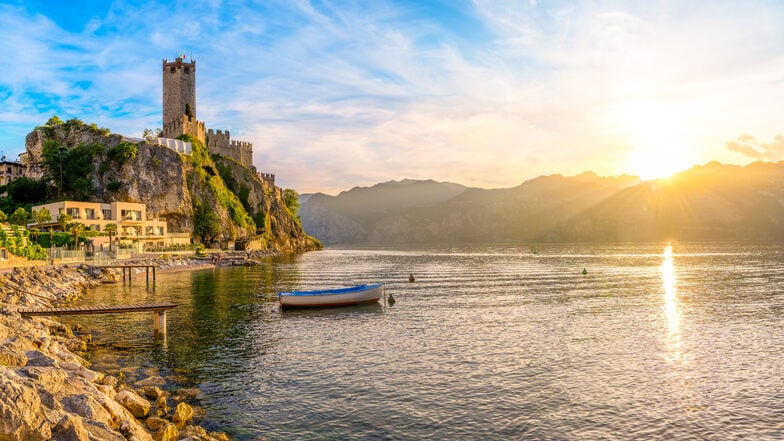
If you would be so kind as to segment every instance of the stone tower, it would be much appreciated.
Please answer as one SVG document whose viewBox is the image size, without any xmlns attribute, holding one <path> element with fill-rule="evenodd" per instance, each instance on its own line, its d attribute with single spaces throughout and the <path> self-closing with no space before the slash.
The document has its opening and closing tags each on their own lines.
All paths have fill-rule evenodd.
<svg viewBox="0 0 784 441">
<path fill-rule="evenodd" d="M 174 63 L 164 59 L 162 65 L 163 86 L 162 90 L 163 100 L 163 116 L 162 123 L 163 131 L 162 138 L 175 138 L 183 134 L 187 134 L 205 142 L 205 130 L 204 123 L 197 120 L 196 105 L 196 83 L 195 79 L 196 71 L 195 61 L 185 62 L 183 56 L 176 58 Z"/>
</svg>

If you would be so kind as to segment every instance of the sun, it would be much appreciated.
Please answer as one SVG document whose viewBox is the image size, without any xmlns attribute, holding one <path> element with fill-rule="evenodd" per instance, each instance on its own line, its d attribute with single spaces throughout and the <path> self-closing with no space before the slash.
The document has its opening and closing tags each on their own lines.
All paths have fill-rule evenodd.
<svg viewBox="0 0 784 441">
<path fill-rule="evenodd" d="M 630 101 L 621 106 L 617 119 L 622 134 L 630 148 L 625 167 L 628 172 L 636 175 L 645 180 L 669 177 L 675 173 L 689 168 L 693 163 L 693 150 L 686 116 L 675 107 L 651 101 Z"/>
</svg>

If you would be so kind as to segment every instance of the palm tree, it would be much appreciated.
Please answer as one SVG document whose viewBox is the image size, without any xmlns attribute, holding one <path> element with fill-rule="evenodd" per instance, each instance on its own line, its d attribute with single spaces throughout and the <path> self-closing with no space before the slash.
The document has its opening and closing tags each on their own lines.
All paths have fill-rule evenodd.
<svg viewBox="0 0 784 441">
<path fill-rule="evenodd" d="M 74 234 L 74 249 L 78 249 L 78 244 L 79 234 L 85 229 L 85 225 L 79 222 L 72 222 L 67 225 L 67 230 Z"/>
<path fill-rule="evenodd" d="M 63 232 L 67 231 L 67 227 L 68 225 L 73 219 L 70 215 L 63 213 L 58 216 L 57 221 L 61 228 Z"/>
<path fill-rule="evenodd" d="M 104 231 L 108 233 L 109 235 L 109 251 L 111 254 L 112 250 L 112 235 L 117 232 L 117 224 L 113 223 L 108 224 L 104 226 Z"/>
</svg>

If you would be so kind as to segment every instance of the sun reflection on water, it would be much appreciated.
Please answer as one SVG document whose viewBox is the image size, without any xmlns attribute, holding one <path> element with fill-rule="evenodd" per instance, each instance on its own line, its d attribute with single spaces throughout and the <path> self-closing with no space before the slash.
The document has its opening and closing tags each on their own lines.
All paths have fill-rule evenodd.
<svg viewBox="0 0 784 441">
<path fill-rule="evenodd" d="M 666 341 L 668 353 L 668 359 L 671 361 L 679 361 L 682 356 L 682 342 L 680 328 L 681 313 L 678 305 L 677 296 L 676 276 L 673 258 L 672 246 L 669 243 L 664 250 L 664 258 L 661 267 L 661 271 L 664 294 L 664 310 L 667 323 L 668 332 Z"/>
</svg>

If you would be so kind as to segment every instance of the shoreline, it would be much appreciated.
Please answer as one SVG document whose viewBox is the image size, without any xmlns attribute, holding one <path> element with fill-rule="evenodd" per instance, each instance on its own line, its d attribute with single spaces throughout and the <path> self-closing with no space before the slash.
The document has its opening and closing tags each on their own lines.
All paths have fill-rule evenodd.
<svg viewBox="0 0 784 441">
<path fill-rule="evenodd" d="M 0 275 L 0 402 L 0 438 L 35 440 L 62 439 L 86 441 L 92 439 L 149 441 L 186 439 L 209 441 L 224 441 L 230 439 L 224 432 L 208 432 L 197 424 L 193 424 L 194 408 L 189 402 L 198 397 L 198 391 L 182 389 L 170 392 L 161 389 L 167 382 L 157 374 L 126 384 L 124 376 L 91 370 L 89 362 L 79 353 L 87 355 L 90 335 L 76 336 L 70 327 L 45 317 L 23 318 L 15 309 L 23 307 L 49 307 L 77 302 L 87 290 L 99 286 L 112 274 L 119 274 L 119 270 L 101 268 L 83 263 L 69 263 L 14 268 Z M 220 266 L 257 265 L 261 258 L 280 255 L 272 252 L 221 252 L 221 259 L 181 257 L 130 259 L 121 263 L 134 264 L 155 264 L 158 271 L 169 273 L 207 269 Z M 138 268 L 134 275 L 144 271 Z"/>
</svg>

